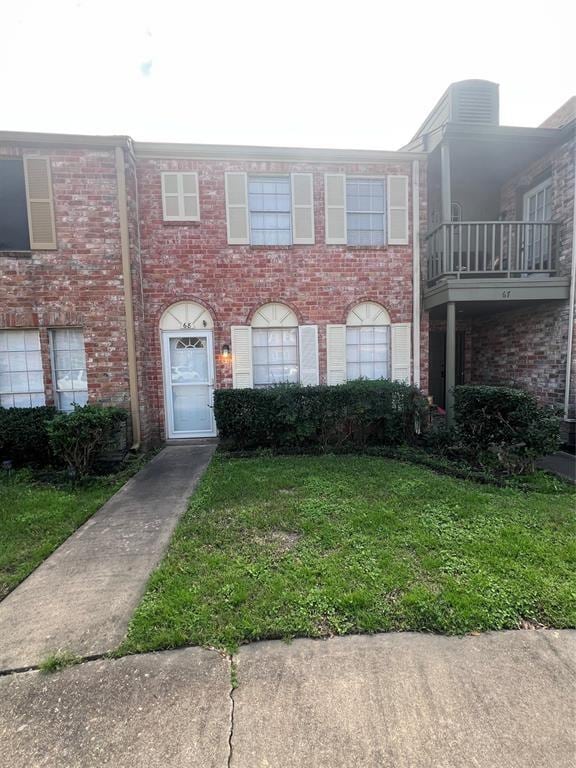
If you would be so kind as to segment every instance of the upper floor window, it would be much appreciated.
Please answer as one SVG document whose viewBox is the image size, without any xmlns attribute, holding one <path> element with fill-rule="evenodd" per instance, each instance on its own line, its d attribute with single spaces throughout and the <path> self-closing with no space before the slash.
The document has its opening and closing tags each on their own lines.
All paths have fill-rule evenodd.
<svg viewBox="0 0 576 768">
<path fill-rule="evenodd" d="M 552 217 L 552 179 L 548 179 L 529 191 L 524 196 L 524 220 L 533 222 L 550 221 Z"/>
<path fill-rule="evenodd" d="M 400 175 L 390 175 L 385 178 L 347 176 L 342 173 L 326 173 L 325 178 L 325 212 L 326 244 L 360 246 L 407 245 L 409 241 L 408 192 L 408 176 Z"/>
<path fill-rule="evenodd" d="M 347 177 L 346 186 L 347 220 L 348 244 L 353 245 L 382 246 L 386 241 L 385 233 L 386 229 L 385 181 L 380 179 L 354 178 Z"/>
<path fill-rule="evenodd" d="M 72 411 L 75 405 L 85 405 L 88 399 L 86 365 L 83 331 L 80 329 L 67 328 L 51 330 L 51 345 L 53 376 L 57 406 L 61 411 L 68 412 Z"/>
<path fill-rule="evenodd" d="M 274 246 L 305 245 L 314 243 L 314 216 L 313 173 L 295 173 L 283 175 L 252 175 L 239 171 L 231 171 L 225 173 L 225 186 L 227 237 L 229 244 Z"/>
<path fill-rule="evenodd" d="M 49 159 L 44 157 L 26 156 L 24 157 L 0 157 L 0 251 L 26 251 L 32 249 L 43 250 L 56 249 L 56 243 L 52 186 Z"/>
<path fill-rule="evenodd" d="M 7 408 L 14 407 L 26 407 L 41 406 L 45 404 L 45 394 L 39 334 L 37 330 L 15 330 L 0 330 L 0 406 Z"/>
<path fill-rule="evenodd" d="M 288 245 L 292 243 L 291 220 L 291 192 L 289 176 L 249 176 L 248 181 L 248 188 L 250 223 L 250 242 L 254 245 Z"/>
</svg>

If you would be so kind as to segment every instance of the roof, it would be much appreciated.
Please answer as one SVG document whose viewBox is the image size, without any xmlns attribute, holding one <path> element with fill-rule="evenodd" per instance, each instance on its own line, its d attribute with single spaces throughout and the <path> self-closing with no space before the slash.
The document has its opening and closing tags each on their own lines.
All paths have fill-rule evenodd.
<svg viewBox="0 0 576 768">
<path fill-rule="evenodd" d="M 360 162 L 409 161 L 426 157 L 425 153 L 374 150 L 311 148 L 211 144 L 138 142 L 125 135 L 112 135 L 106 136 L 94 135 L 0 131 L 0 144 L 12 143 L 39 146 L 84 147 L 88 148 L 107 147 L 130 147 L 138 157 L 220 159 L 236 159 L 255 160 L 344 162 L 354 163 Z"/>
</svg>

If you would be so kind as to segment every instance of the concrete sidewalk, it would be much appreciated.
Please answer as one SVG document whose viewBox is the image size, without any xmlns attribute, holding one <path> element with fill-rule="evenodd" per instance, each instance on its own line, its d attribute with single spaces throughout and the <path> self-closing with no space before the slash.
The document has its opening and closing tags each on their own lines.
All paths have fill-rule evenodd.
<svg viewBox="0 0 576 768">
<path fill-rule="evenodd" d="M 29 672 L 0 677 L 0 768 L 38 768 L 42 766 L 138 768 L 271 768 L 537 768 L 573 768 L 576 764 L 576 632 L 543 630 L 493 633 L 459 638 L 408 633 L 295 641 L 289 645 L 276 641 L 243 646 L 235 658 L 239 686 L 231 689 L 231 660 L 215 651 L 193 648 L 86 663 L 52 675 Z"/>
<path fill-rule="evenodd" d="M 117 647 L 123 638 L 132 614 L 144 591 L 149 575 L 163 554 L 178 520 L 186 507 L 188 499 L 210 460 L 215 446 L 166 447 L 134 477 L 0 604 L 0 671 L 20 669 L 37 665 L 53 652 L 67 650 L 84 657 L 102 654 Z"/>
<path fill-rule="evenodd" d="M 545 457 L 538 461 L 539 467 L 553 473 L 572 484 L 576 484 L 576 457 L 565 451 L 559 451 L 554 454 Z"/>
</svg>

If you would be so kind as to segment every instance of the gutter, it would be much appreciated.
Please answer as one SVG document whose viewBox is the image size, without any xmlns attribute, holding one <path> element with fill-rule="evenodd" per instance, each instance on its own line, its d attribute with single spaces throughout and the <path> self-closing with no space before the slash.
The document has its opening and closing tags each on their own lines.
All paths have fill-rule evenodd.
<svg viewBox="0 0 576 768">
<path fill-rule="evenodd" d="M 564 410 L 564 421 L 576 421 L 576 419 L 569 419 L 570 399 L 571 370 L 572 366 L 572 351 L 574 331 L 575 311 L 576 285 L 576 239 L 575 235 L 576 225 L 576 175 L 575 173 L 574 184 L 573 215 L 572 234 L 572 247 L 571 274 L 569 307 L 568 332 L 566 363 L 566 376 L 565 387 Z"/>
<path fill-rule="evenodd" d="M 412 165 L 412 221 L 413 229 L 412 233 L 413 247 L 413 385 L 420 389 L 421 361 L 421 277 L 420 254 L 420 197 L 419 160 L 413 160 Z"/>
<path fill-rule="evenodd" d="M 117 181 L 122 268 L 124 287 L 124 298 L 126 323 L 127 353 L 130 399 L 130 406 L 132 421 L 133 450 L 137 450 L 140 446 L 141 440 L 141 427 L 139 405 L 134 316 L 132 288 L 132 281 L 129 244 L 128 212 L 124 158 L 124 150 L 116 145 L 115 154 Z"/>
</svg>

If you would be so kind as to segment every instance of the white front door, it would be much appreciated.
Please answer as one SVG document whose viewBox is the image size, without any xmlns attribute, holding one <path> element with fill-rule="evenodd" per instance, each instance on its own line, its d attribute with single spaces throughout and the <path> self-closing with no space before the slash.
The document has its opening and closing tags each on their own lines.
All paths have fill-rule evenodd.
<svg viewBox="0 0 576 768">
<path fill-rule="evenodd" d="M 169 438 L 185 438 L 215 436 L 215 425 L 213 411 L 214 364 L 212 331 L 208 330 L 163 331 L 163 356 L 167 430 Z"/>
</svg>

